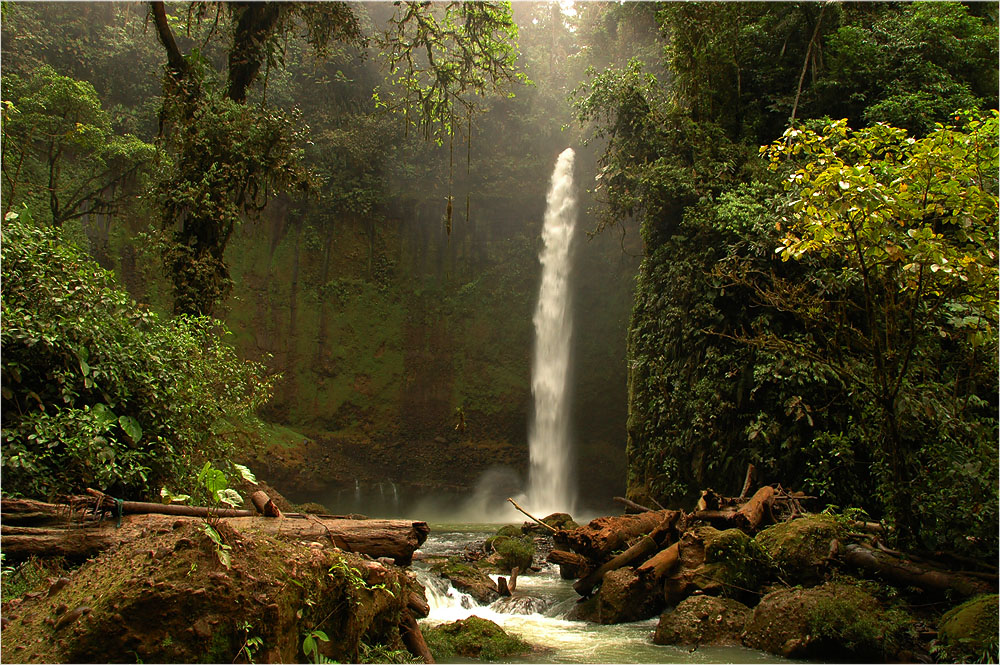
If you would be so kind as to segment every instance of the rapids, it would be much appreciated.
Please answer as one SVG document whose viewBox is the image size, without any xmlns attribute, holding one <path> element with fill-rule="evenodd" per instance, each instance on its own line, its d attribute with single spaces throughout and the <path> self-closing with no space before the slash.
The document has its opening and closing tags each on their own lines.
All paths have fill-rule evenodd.
<svg viewBox="0 0 1000 665">
<path fill-rule="evenodd" d="M 570 581 L 560 579 L 557 567 L 546 566 L 540 573 L 518 576 L 516 596 L 532 596 L 541 599 L 546 607 L 543 611 L 529 614 L 510 613 L 497 610 L 504 598 L 488 606 L 479 606 L 471 597 L 454 589 L 449 582 L 429 573 L 429 567 L 418 560 L 414 564 L 419 580 L 426 589 L 431 612 L 420 624 L 428 626 L 455 621 L 474 615 L 493 621 L 510 633 L 545 649 L 506 662 L 541 663 L 762 663 L 791 662 L 769 654 L 740 647 L 701 647 L 697 648 L 655 645 L 651 640 L 658 619 L 625 624 L 601 625 L 579 621 L 568 621 L 564 617 L 578 599 Z M 429 538 L 418 552 L 426 556 L 460 555 L 469 544 L 490 537 L 500 525 L 494 524 L 433 524 Z"/>
</svg>

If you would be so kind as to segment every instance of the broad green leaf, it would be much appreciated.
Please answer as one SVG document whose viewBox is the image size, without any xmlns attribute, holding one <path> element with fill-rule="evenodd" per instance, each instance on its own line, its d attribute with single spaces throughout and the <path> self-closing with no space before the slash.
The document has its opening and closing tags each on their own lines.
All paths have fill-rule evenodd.
<svg viewBox="0 0 1000 665">
<path fill-rule="evenodd" d="M 141 440 L 143 433 L 142 429 L 138 422 L 133 418 L 129 416 L 121 416 L 118 420 L 119 424 L 132 441 L 133 443 L 137 443 Z"/>
</svg>

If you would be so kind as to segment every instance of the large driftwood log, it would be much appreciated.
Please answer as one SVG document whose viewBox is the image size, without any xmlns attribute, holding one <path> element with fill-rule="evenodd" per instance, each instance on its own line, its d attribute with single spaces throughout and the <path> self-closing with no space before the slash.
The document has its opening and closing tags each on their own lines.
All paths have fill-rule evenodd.
<svg viewBox="0 0 1000 665">
<path fill-rule="evenodd" d="M 1 546 L 8 556 L 19 558 L 30 556 L 68 556 L 74 559 L 80 559 L 134 537 L 143 529 L 170 529 L 177 521 L 197 523 L 202 520 L 195 517 L 148 514 L 123 515 L 121 529 L 116 528 L 116 519 L 97 522 L 78 513 L 71 514 L 67 507 L 4 498 L 0 507 L 2 513 Z M 291 514 L 280 518 L 254 517 L 230 517 L 221 520 L 237 528 L 250 528 L 279 537 L 330 544 L 347 551 L 367 554 L 373 558 L 390 557 L 398 564 L 409 565 L 413 552 L 423 543 L 429 532 L 426 522 L 402 520 L 356 520 Z M 34 525 L 25 518 L 33 514 Z"/>
<path fill-rule="evenodd" d="M 651 532 L 671 515 L 678 515 L 680 511 L 661 510 L 639 514 L 598 518 L 583 526 L 566 533 L 566 541 L 573 551 L 586 557 L 597 566 L 609 559 L 614 551 L 627 547 L 627 542 Z"/>
<path fill-rule="evenodd" d="M 927 590 L 941 592 L 952 590 L 963 596 L 969 596 L 979 593 L 996 592 L 996 585 L 984 580 L 957 573 L 953 573 L 939 570 L 894 556 L 886 552 L 875 550 L 856 544 L 848 544 L 844 550 L 844 558 L 848 563 L 871 572 L 877 573 L 890 583 L 914 586 Z"/>
<path fill-rule="evenodd" d="M 747 531 L 752 531 L 756 530 L 763 520 L 765 515 L 765 511 L 770 507 L 774 500 L 775 492 L 774 488 L 769 486 L 764 486 L 759 489 L 751 498 L 747 503 L 740 507 L 732 519 L 737 526 Z"/>
</svg>

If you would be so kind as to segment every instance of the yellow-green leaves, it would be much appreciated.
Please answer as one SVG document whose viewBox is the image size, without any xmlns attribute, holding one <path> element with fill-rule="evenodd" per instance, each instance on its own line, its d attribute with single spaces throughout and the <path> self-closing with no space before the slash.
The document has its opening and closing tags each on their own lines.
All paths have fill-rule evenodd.
<svg viewBox="0 0 1000 665">
<path fill-rule="evenodd" d="M 967 283 L 980 288 L 977 296 L 992 301 L 988 310 L 996 313 L 997 173 L 997 111 L 985 117 L 974 112 L 958 113 L 955 126 L 940 126 L 926 138 L 914 139 L 904 130 L 883 124 L 852 131 L 843 119 L 818 129 L 789 129 L 780 140 L 763 149 L 772 170 L 785 169 L 790 162 L 795 168 L 784 181 L 789 195 L 784 218 L 786 235 L 776 251 L 785 260 L 809 253 L 838 257 L 846 268 L 882 272 L 904 269 L 897 282 L 900 289 L 920 289 L 931 279 L 943 287 Z"/>
</svg>

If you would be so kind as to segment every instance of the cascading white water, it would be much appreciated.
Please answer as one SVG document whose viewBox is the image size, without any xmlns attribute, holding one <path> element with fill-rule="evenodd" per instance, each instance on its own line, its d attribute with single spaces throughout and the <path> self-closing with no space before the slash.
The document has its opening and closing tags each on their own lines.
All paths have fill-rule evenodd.
<svg viewBox="0 0 1000 665">
<path fill-rule="evenodd" d="M 574 507 L 574 486 L 570 479 L 571 465 L 568 434 L 567 382 L 572 324 L 569 303 L 570 248 L 576 221 L 576 204 L 573 185 L 574 150 L 567 148 L 558 157 L 548 191 L 543 230 L 544 247 L 541 252 L 542 276 L 537 307 L 534 315 L 535 345 L 532 378 L 532 388 L 535 404 L 534 420 L 529 432 L 530 470 L 526 503 L 535 514 L 544 515 L 554 512 L 572 512 Z"/>
</svg>

